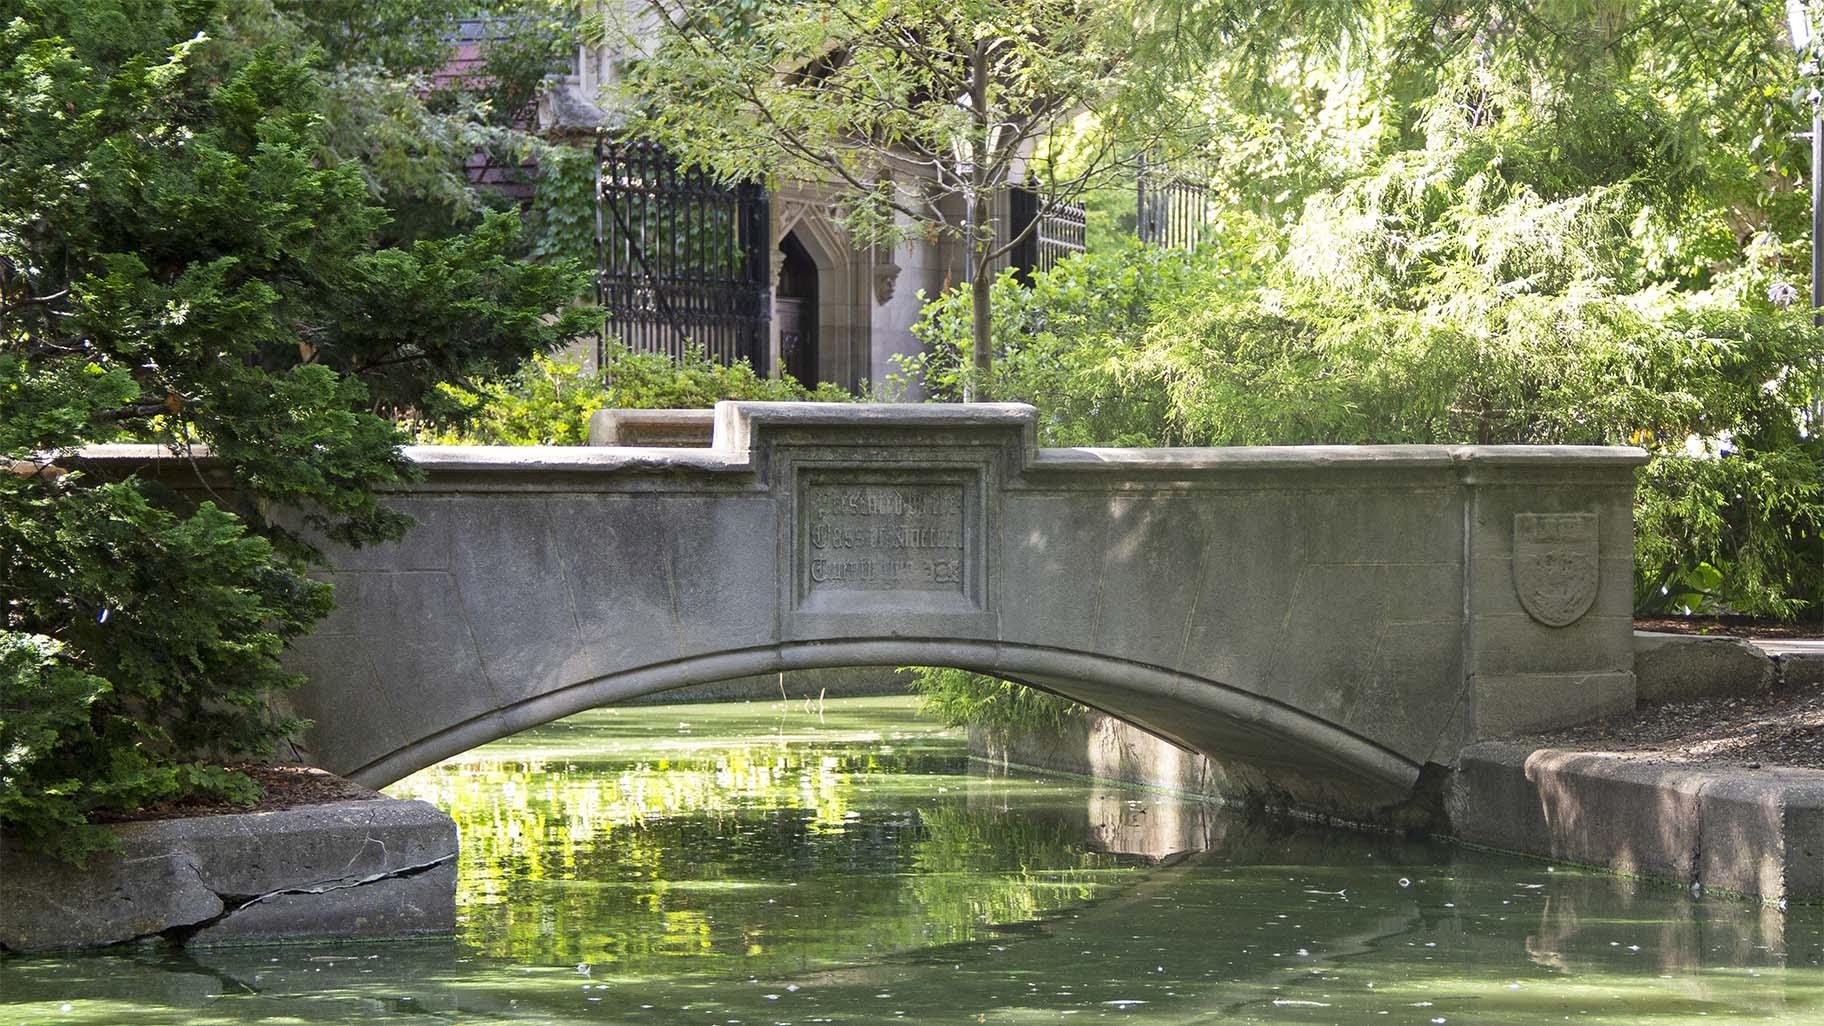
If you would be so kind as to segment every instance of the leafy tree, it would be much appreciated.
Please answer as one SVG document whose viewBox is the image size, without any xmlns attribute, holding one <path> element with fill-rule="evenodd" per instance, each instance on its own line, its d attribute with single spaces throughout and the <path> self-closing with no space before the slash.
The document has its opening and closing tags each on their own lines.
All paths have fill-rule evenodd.
<svg viewBox="0 0 1824 1026">
<path fill-rule="evenodd" d="M 1704 5 L 1652 0 L 1557 4 L 1390 0 L 1358 7 L 1346 47 L 1301 46 L 1281 55 L 1213 52 L 1205 94 L 1223 215 L 1213 250 L 1187 258 L 1169 290 L 1139 284 L 1161 274 L 1155 262 L 1124 253 L 1062 267 L 1027 296 L 1010 289 L 994 298 L 1016 330 L 995 334 L 1009 378 L 996 383 L 997 394 L 1036 400 L 1054 437 L 1074 443 L 1148 439 L 1167 445 L 1332 442 L 1598 442 L 1643 444 L 1655 454 L 1639 488 L 1637 599 L 1642 609 L 1724 608 L 1788 616 L 1824 609 L 1824 449 L 1818 418 L 1824 337 L 1791 302 L 1804 292 L 1809 223 L 1808 154 L 1794 136 L 1810 121 L 1813 86 L 1784 37 L 1784 5 L 1768 0 Z M 923 326 L 934 351 L 911 369 L 944 391 L 962 334 L 954 323 L 967 299 L 950 294 L 931 306 Z M 1073 316 L 1124 296 L 1140 303 L 1140 314 Z"/>
<path fill-rule="evenodd" d="M 1137 389 L 1124 371 L 1125 362 L 1158 321 L 1161 309 L 1179 295 L 1203 286 L 1246 256 L 1234 236 L 1225 252 L 1210 247 L 1190 253 L 1142 245 L 1130 237 L 1118 246 L 1066 261 L 1023 282 L 1006 272 L 992 285 L 992 346 L 995 351 L 993 392 L 1000 397 L 1038 403 L 1041 444 L 1142 446 L 1188 444 L 1171 429 L 1169 398 L 1157 389 Z M 953 289 L 931 300 L 913 331 L 923 344 L 920 354 L 896 359 L 897 369 L 885 382 L 888 396 L 899 397 L 914 383 L 933 401 L 954 401 L 960 397 L 971 339 L 973 296 Z"/>
<path fill-rule="evenodd" d="M 394 45 L 373 33 L 321 34 L 285 12 L 328 13 L 328 5 L 287 8 L 207 0 L 116 5 L 73 0 L 3 0 L 0 5 L 0 396 L 0 692 L 0 822 L 24 841 L 74 859 L 104 843 L 88 819 L 185 796 L 247 797 L 253 785 L 221 764 L 264 755 L 299 725 L 274 711 L 271 699 L 295 681 L 278 664 L 280 649 L 330 608 L 329 589 L 305 576 L 317 536 L 360 545 L 397 537 L 408 523 L 376 502 L 373 487 L 408 476 L 397 428 L 373 411 L 418 405 L 435 384 L 457 374 L 500 372 L 589 330 L 591 313 L 569 307 L 585 279 L 573 266 L 524 263 L 516 217 L 492 213 L 390 245 L 385 168 L 337 152 L 331 41 Z M 122 440 L 159 441 L 186 453 L 201 442 L 214 469 L 178 487 L 136 476 L 104 481 L 72 457 L 80 446 Z M 302 522 L 283 526 L 267 514 L 278 507 L 301 511 Z M 359 19 L 364 8 L 344 4 L 337 17 Z"/>
<path fill-rule="evenodd" d="M 1085 4 L 1067 0 L 907 0 L 822 0 L 812 3 L 743 0 L 689 5 L 684 14 L 653 0 L 627 24 L 610 26 L 626 50 L 644 55 L 629 64 L 620 100 L 636 111 L 627 129 L 661 142 L 680 158 L 731 178 L 820 182 L 841 199 L 841 217 L 855 239 L 873 244 L 934 235 L 961 238 L 974 297 L 972 382 L 987 388 L 990 276 L 982 270 L 1011 251 L 1025 233 L 997 232 L 990 213 L 1007 188 L 1022 184 L 1039 192 L 1042 216 L 1118 172 L 1146 151 L 1174 145 L 1193 127 L 1193 107 L 1178 88 L 1191 57 L 1185 35 L 1146 0 Z"/>
<path fill-rule="evenodd" d="M 208 45 L 229 53 L 273 45 L 298 54 L 314 49 L 322 129 L 318 142 L 328 159 L 357 166 L 372 196 L 387 208 L 389 219 L 378 238 L 391 242 L 446 235 L 492 209 L 513 209 L 514 196 L 500 190 L 471 188 L 474 175 L 505 184 L 524 184 L 569 149 L 530 132 L 533 102 L 548 73 L 562 70 L 575 37 L 574 9 L 560 0 L 307 0 L 237 0 L 232 15 L 213 26 Z M 464 18 L 479 36 L 479 65 L 455 68 L 454 33 Z"/>
</svg>

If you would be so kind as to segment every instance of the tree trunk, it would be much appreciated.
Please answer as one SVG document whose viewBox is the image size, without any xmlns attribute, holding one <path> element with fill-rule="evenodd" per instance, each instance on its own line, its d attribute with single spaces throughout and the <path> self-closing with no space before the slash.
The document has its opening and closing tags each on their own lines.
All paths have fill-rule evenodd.
<svg viewBox="0 0 1824 1026">
<path fill-rule="evenodd" d="M 966 209 L 972 303 L 974 401 L 991 400 L 993 355 L 991 336 L 990 278 L 983 258 L 988 244 L 984 231 L 990 204 L 983 202 L 983 170 L 994 166 L 995 155 L 990 148 L 993 138 L 990 115 L 987 105 L 987 57 L 985 41 L 976 39 L 971 56 L 971 115 L 975 125 L 980 158 L 970 169 L 969 202 Z"/>
<path fill-rule="evenodd" d="M 973 353 L 976 401 L 991 401 L 993 357 L 991 333 L 990 277 L 982 266 L 978 253 L 974 258 L 977 262 L 976 273 L 971 284 L 972 303 Z"/>
</svg>

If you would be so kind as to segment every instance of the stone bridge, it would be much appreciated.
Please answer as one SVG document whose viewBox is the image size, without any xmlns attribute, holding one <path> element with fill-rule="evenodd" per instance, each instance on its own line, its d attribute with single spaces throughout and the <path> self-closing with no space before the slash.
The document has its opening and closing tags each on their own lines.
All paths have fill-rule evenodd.
<svg viewBox="0 0 1824 1026">
<path fill-rule="evenodd" d="M 1631 492 L 1643 452 L 1630 448 L 1389 446 L 1144 449 L 1035 449 L 1032 407 L 722 403 L 711 448 L 412 448 L 425 477 L 388 500 L 420 522 L 400 544 L 331 552 L 339 611 L 293 648 L 289 664 L 311 679 L 294 697 L 297 712 L 315 721 L 308 752 L 322 765 L 374 787 L 476 746 L 575 712 L 657 691 L 754 674 L 840 666 L 945 665 L 992 674 L 1074 698 L 1218 760 L 1237 784 L 1306 806 L 1360 816 L 1400 803 L 1428 764 L 1447 764 L 1470 741 L 1584 720 L 1632 707 Z"/>
</svg>

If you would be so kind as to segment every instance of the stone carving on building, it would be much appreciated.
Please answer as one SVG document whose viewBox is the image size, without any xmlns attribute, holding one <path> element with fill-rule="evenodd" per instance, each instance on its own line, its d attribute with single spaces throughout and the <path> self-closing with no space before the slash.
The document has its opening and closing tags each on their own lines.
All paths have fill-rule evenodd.
<svg viewBox="0 0 1824 1026">
<path fill-rule="evenodd" d="M 846 253 L 848 245 L 834 206 L 831 202 L 801 196 L 777 195 L 775 199 L 777 212 L 776 221 L 776 243 L 794 230 L 812 233 L 830 253 Z"/>
<path fill-rule="evenodd" d="M 1534 620 L 1549 627 L 1565 627 L 1577 621 L 1588 611 L 1596 596 L 1599 582 L 1598 516 L 1592 513 L 1556 514 L 1521 513 L 1515 516 L 1513 566 L 1513 581 L 1521 605 Z"/>
<path fill-rule="evenodd" d="M 872 268 L 873 290 L 875 302 L 880 305 L 885 305 L 891 301 L 901 269 L 893 259 L 891 250 L 876 250 L 876 262 Z"/>
</svg>

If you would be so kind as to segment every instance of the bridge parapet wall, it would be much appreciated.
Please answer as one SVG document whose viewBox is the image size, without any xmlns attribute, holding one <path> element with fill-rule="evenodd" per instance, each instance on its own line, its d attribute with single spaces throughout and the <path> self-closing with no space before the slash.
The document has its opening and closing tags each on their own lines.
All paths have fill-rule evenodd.
<svg viewBox="0 0 1824 1026">
<path fill-rule="evenodd" d="M 1631 707 L 1631 492 L 1640 450 L 1578 447 L 1323 446 L 1227 449 L 1036 449 L 1030 406 L 721 404 L 712 448 L 413 448 L 425 477 L 388 498 L 421 524 L 399 544 L 331 552 L 339 610 L 288 657 L 311 681 L 296 696 L 297 712 L 317 722 L 308 744 L 322 765 L 376 785 L 468 748 L 583 708 L 685 684 L 817 666 L 939 664 L 999 674 L 1069 695 L 1223 761 L 1239 783 L 1350 815 L 1400 800 L 1426 763 L 1447 762 L 1468 741 L 1589 718 Z"/>
</svg>

